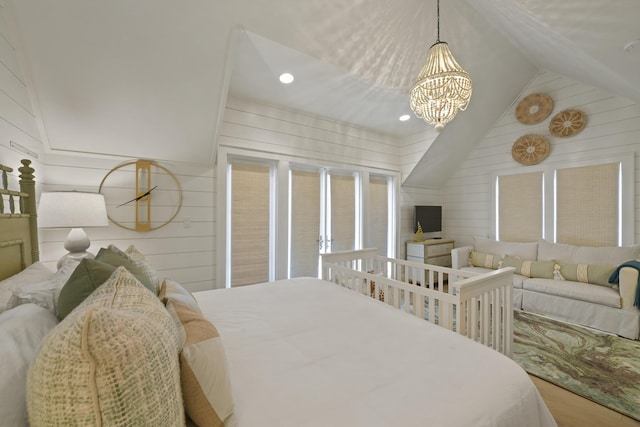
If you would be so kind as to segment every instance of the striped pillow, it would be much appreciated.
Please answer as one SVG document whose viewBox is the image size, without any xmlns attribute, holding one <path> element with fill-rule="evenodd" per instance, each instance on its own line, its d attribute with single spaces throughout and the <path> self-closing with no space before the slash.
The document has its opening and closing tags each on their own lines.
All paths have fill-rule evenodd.
<svg viewBox="0 0 640 427">
<path fill-rule="evenodd" d="M 185 410 L 188 416 L 200 427 L 235 426 L 234 405 L 231 390 L 226 357 L 220 336 L 216 328 L 201 314 L 188 305 L 169 298 L 166 302 L 167 309 L 174 318 L 179 320 L 180 324 L 186 335 L 186 340 L 180 355 L 180 376 Z"/>
</svg>

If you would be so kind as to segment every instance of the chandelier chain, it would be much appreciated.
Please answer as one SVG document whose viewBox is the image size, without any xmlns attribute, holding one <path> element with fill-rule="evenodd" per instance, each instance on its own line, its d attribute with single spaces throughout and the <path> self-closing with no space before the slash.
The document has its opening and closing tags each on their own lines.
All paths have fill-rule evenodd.
<svg viewBox="0 0 640 427">
<path fill-rule="evenodd" d="M 439 43 L 440 41 L 440 37 L 439 39 L 440 33 L 440 19 L 439 0 L 437 0 L 437 38 L 436 43 Z"/>
</svg>

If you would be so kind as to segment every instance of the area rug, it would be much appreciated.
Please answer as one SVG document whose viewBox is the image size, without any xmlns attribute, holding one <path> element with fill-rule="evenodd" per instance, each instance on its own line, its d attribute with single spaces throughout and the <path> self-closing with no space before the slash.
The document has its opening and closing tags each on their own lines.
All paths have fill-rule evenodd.
<svg viewBox="0 0 640 427">
<path fill-rule="evenodd" d="M 531 374 L 635 419 L 640 421 L 640 342 L 598 332 L 588 329 L 524 312 L 514 311 L 514 336 L 513 359 Z"/>
</svg>

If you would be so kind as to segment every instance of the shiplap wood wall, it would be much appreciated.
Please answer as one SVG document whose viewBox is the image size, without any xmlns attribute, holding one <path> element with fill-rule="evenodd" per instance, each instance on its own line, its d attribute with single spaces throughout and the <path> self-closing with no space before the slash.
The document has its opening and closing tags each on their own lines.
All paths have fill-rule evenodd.
<svg viewBox="0 0 640 427">
<path fill-rule="evenodd" d="M 261 157 L 261 153 L 266 153 L 270 156 L 281 156 L 293 163 L 298 162 L 322 166 L 359 170 L 363 168 L 369 168 L 395 174 L 401 174 L 405 169 L 419 160 L 418 154 L 420 149 L 425 150 L 424 142 L 409 138 L 404 141 L 344 123 L 270 105 L 260 104 L 249 100 L 230 97 L 227 102 L 219 143 L 221 147 L 246 150 L 246 154 Z M 413 204 L 441 204 L 440 192 L 418 188 L 401 187 L 398 196 L 399 206 L 397 242 L 397 257 L 405 257 L 405 241 L 412 237 Z"/>
<path fill-rule="evenodd" d="M 640 106 L 628 99 L 551 72 L 541 71 L 483 139 L 454 173 L 443 188 L 444 209 L 443 226 L 445 236 L 456 240 L 456 246 L 472 244 L 474 236 L 492 236 L 491 217 L 491 177 L 493 173 L 512 173 L 516 171 L 526 171 L 528 167 L 518 164 L 511 156 L 511 145 L 523 134 L 534 133 L 547 137 L 551 145 L 551 154 L 542 164 L 551 164 L 561 167 L 570 167 L 580 162 L 597 160 L 601 158 L 620 156 L 633 156 L 635 165 L 635 191 L 634 216 L 635 242 L 640 242 L 639 211 L 638 200 L 640 192 L 640 159 Z M 532 93 L 546 93 L 554 100 L 554 108 L 549 117 L 538 125 L 523 125 L 515 119 L 515 107 L 523 97 Z M 578 108 L 587 114 L 587 125 L 583 131 L 571 137 L 561 138 L 550 135 L 548 125 L 552 116 L 566 108 Z"/>
<path fill-rule="evenodd" d="M 12 31 L 9 25 L 11 11 L 5 6 L 4 1 L 0 1 L 0 163 L 13 168 L 13 172 L 8 175 L 10 189 L 18 189 L 20 160 L 26 158 L 32 160 L 32 166 L 36 170 L 35 174 L 37 186 L 37 191 L 39 191 L 44 181 L 44 169 L 42 161 L 43 151 L 36 116 L 29 95 L 27 80 L 17 53 L 17 44 L 12 35 Z"/>
</svg>

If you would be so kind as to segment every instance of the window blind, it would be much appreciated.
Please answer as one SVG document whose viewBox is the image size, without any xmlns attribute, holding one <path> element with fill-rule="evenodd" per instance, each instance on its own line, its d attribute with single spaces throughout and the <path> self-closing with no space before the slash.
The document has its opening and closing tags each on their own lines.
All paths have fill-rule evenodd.
<svg viewBox="0 0 640 427">
<path fill-rule="evenodd" d="M 542 237 L 543 229 L 543 173 L 539 172 L 498 176 L 498 190 L 499 239 L 504 241 L 523 242 L 537 241 Z"/>
<path fill-rule="evenodd" d="M 378 248 L 378 255 L 387 256 L 388 232 L 389 210 L 389 191 L 388 178 L 374 175 L 370 175 L 369 180 L 369 229 L 368 241 L 370 246 Z"/>
<path fill-rule="evenodd" d="M 231 286 L 238 286 L 269 281 L 269 217 L 270 195 L 270 167 L 264 165 L 234 162 L 231 165 Z"/>
<path fill-rule="evenodd" d="M 557 227 L 556 238 L 557 242 L 578 245 L 601 246 L 618 246 L 618 227 L 619 209 L 618 205 L 619 191 L 619 163 L 613 163 L 607 164 L 560 169 L 556 173 L 557 205 L 557 216 L 556 221 Z"/>
<path fill-rule="evenodd" d="M 330 179 L 330 198 L 331 202 L 330 213 L 331 217 L 330 226 L 330 237 L 331 241 L 330 248 L 331 252 L 350 250 L 355 249 L 355 226 L 356 222 L 355 213 L 355 177 L 352 175 L 332 174 L 329 175 Z"/>
<path fill-rule="evenodd" d="M 290 277 L 310 276 L 315 278 L 318 274 L 319 254 L 320 218 L 320 204 L 321 200 L 320 193 L 320 171 L 306 171 L 293 169 L 291 173 L 291 192 L 290 219 L 291 223 L 290 250 Z"/>
</svg>

